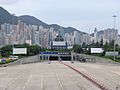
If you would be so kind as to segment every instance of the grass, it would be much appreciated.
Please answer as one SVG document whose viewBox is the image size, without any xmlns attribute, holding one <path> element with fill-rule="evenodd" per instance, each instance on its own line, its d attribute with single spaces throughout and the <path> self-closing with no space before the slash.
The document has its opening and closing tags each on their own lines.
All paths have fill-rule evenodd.
<svg viewBox="0 0 120 90">
<path fill-rule="evenodd" d="M 17 60 L 11 60 L 8 58 L 4 59 L 6 60 L 6 63 L 0 62 L 0 65 L 5 64 L 7 64 L 15 61 Z"/>
<path fill-rule="evenodd" d="M 97 56 L 102 58 L 109 59 L 116 62 L 120 62 L 120 56 L 117 56 L 115 61 L 114 59 L 114 56 L 104 56 L 101 54 L 90 54 L 93 56 Z"/>
</svg>

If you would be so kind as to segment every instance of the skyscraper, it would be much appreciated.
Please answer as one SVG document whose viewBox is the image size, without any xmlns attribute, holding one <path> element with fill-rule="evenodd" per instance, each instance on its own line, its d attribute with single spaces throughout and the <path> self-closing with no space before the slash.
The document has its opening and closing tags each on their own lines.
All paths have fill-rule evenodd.
<svg viewBox="0 0 120 90">
<path fill-rule="evenodd" d="M 103 43 L 104 45 L 106 42 L 109 43 L 113 41 L 113 40 L 117 40 L 118 36 L 118 30 L 116 30 L 108 28 L 109 29 L 104 30 Z"/>
<path fill-rule="evenodd" d="M 97 43 L 98 41 L 98 32 L 96 27 L 94 30 L 94 43 Z"/>
</svg>

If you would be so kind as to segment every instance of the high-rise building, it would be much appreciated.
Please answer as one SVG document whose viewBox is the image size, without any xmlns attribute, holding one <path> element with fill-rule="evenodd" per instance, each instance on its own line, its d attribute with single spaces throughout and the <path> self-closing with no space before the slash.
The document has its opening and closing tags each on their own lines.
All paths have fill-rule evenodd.
<svg viewBox="0 0 120 90">
<path fill-rule="evenodd" d="M 74 44 L 79 44 L 80 46 L 80 33 L 76 31 L 74 31 Z"/>
<path fill-rule="evenodd" d="M 91 43 L 90 37 L 91 38 L 89 34 L 82 34 L 82 41 L 81 46 L 84 42 L 87 46 L 88 45 Z"/>
<path fill-rule="evenodd" d="M 120 35 L 119 35 L 115 43 L 116 45 L 117 43 L 120 47 Z"/>
<path fill-rule="evenodd" d="M 97 28 L 95 28 L 94 33 L 94 43 L 97 43 L 98 41 L 98 33 Z"/>
<path fill-rule="evenodd" d="M 112 29 L 109 28 L 109 29 L 104 30 L 103 43 L 104 45 L 106 42 L 109 43 L 113 41 L 113 40 L 117 40 L 118 36 L 118 30 Z"/>
</svg>

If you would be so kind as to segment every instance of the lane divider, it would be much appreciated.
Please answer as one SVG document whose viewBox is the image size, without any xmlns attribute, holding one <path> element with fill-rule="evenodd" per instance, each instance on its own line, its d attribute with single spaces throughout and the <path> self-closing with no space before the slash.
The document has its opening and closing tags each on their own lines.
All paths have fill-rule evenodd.
<svg viewBox="0 0 120 90">
<path fill-rule="evenodd" d="M 95 85 L 102 90 L 113 90 L 109 88 L 99 81 L 88 74 L 85 73 L 74 67 L 65 63 L 61 62 L 58 62 L 70 68 L 80 74 L 84 77 Z"/>
</svg>

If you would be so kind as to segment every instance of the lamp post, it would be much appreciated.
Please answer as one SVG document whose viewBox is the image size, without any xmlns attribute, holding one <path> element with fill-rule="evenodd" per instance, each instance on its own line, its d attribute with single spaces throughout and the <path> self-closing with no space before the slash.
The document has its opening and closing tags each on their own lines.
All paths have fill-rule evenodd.
<svg viewBox="0 0 120 90">
<path fill-rule="evenodd" d="M 114 31 L 116 27 L 116 17 L 118 16 L 114 15 L 112 16 L 114 19 Z M 115 34 L 113 34 L 114 36 L 113 35 L 114 39 L 114 61 L 115 59 Z"/>
<path fill-rule="evenodd" d="M 14 18 L 15 14 L 12 14 L 13 18 L 13 23 L 12 21 L 13 27 L 12 35 L 14 35 Z M 14 50 L 14 39 L 13 41 L 12 45 L 13 43 L 12 47 Z M 13 51 L 13 55 L 14 57 L 14 53 Z"/>
</svg>

